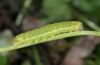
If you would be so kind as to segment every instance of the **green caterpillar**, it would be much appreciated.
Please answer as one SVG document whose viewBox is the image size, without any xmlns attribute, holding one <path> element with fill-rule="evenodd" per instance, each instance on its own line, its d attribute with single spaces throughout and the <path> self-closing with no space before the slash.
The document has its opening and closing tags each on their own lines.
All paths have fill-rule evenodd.
<svg viewBox="0 0 100 65">
<path fill-rule="evenodd" d="M 69 22 L 63 22 L 51 24 L 48 25 L 40 28 L 38 29 L 37 29 L 27 32 L 17 35 L 14 39 L 12 43 L 14 44 L 11 45 L 6 47 L 0 48 L 0 52 L 8 51 L 21 48 L 33 45 L 44 42 L 55 40 L 68 37 L 76 36 L 85 35 L 100 36 L 100 32 L 98 31 L 85 31 L 83 30 L 83 26 L 81 22 L 77 21 L 73 21 Z"/>
<path fill-rule="evenodd" d="M 73 21 L 71 22 L 64 22 L 56 23 L 45 26 L 38 29 L 33 30 L 25 33 L 23 33 L 15 37 L 13 42 L 15 46 L 16 45 L 17 45 L 21 44 L 26 43 L 26 44 L 30 42 L 31 43 L 36 44 L 34 43 L 39 43 L 51 40 L 51 38 L 55 37 L 55 36 L 63 33 L 67 33 L 81 30 L 83 29 L 82 23 L 77 21 L 78 22 Z"/>
</svg>

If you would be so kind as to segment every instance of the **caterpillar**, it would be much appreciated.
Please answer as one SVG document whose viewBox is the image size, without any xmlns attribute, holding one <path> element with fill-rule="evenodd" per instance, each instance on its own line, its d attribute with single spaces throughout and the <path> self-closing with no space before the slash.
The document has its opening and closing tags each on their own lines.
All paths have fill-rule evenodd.
<svg viewBox="0 0 100 65">
<path fill-rule="evenodd" d="M 76 31 L 83 30 L 83 27 L 81 22 L 77 21 L 74 21 L 70 22 L 61 22 L 52 24 L 42 27 L 41 28 L 30 31 L 20 34 L 15 37 L 13 41 L 14 45 L 17 45 L 27 43 L 33 43 L 34 44 L 43 42 L 48 41 L 50 40 L 51 42 L 51 39 L 60 34 L 72 32 Z"/>
<path fill-rule="evenodd" d="M 100 32 L 98 31 L 87 31 L 83 30 L 83 26 L 81 22 L 77 21 L 73 21 L 69 22 L 62 22 L 58 23 L 50 24 L 46 26 L 42 27 L 41 28 L 30 31 L 23 33 L 22 33 L 18 35 L 14 38 L 12 43 L 14 44 L 11 45 L 6 47 L 0 48 L 0 52 L 8 51 L 22 48 L 33 45 L 44 42 L 55 40 L 68 37 L 76 36 L 85 35 L 100 36 Z"/>
</svg>

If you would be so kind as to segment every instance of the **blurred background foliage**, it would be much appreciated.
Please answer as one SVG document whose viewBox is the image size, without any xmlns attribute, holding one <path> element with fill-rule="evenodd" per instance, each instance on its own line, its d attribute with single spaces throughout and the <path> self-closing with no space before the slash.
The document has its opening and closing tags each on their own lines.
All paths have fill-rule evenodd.
<svg viewBox="0 0 100 65">
<path fill-rule="evenodd" d="M 41 27 L 50 23 L 54 23 L 64 21 L 81 21 L 84 25 L 84 29 L 87 30 L 91 30 L 100 31 L 100 9 L 100 0 L 0 0 L 0 47 L 11 45 L 12 39 L 17 35 L 23 32 L 35 29 Z M 40 44 L 32 46 L 25 48 L 20 49 L 7 52 L 0 53 L 0 65 L 100 65 L 100 44 L 100 37 L 88 36 L 81 36 L 79 37 L 74 37 L 63 39 L 58 40 L 44 43 L 45 44 Z"/>
</svg>

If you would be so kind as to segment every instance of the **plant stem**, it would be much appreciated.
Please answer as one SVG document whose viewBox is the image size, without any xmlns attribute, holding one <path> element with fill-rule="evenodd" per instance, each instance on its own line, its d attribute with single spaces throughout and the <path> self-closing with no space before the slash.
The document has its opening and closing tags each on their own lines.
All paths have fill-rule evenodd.
<svg viewBox="0 0 100 65">
<path fill-rule="evenodd" d="M 48 39 L 44 41 L 41 41 L 37 43 L 24 43 L 20 45 L 13 45 L 1 48 L 0 47 L 0 52 L 9 51 L 22 48 L 33 45 L 41 43 L 55 40 L 63 38 L 75 36 L 86 35 L 99 36 L 100 36 L 100 32 L 94 31 L 74 31 L 76 32 L 62 33 L 64 34 L 55 35 L 55 36 Z M 13 42 L 13 44 L 14 44 L 14 43 Z"/>
</svg>

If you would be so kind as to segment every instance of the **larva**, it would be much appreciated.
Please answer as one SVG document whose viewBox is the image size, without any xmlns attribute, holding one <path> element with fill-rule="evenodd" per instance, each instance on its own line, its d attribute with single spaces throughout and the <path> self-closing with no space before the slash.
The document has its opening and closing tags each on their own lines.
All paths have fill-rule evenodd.
<svg viewBox="0 0 100 65">
<path fill-rule="evenodd" d="M 83 28 L 82 23 L 77 21 L 74 21 L 70 22 L 65 22 L 50 24 L 48 25 L 40 28 L 38 29 L 37 29 L 27 32 L 17 35 L 14 39 L 12 43 L 14 44 L 6 47 L 0 48 L 0 52 L 8 51 L 16 49 L 18 49 L 33 45 L 44 42 L 55 40 L 68 37 L 76 36 L 85 35 L 100 36 L 100 32 L 98 31 L 88 31 L 82 30 Z"/>
<path fill-rule="evenodd" d="M 34 30 L 23 33 L 20 34 L 15 37 L 13 41 L 14 45 L 24 44 L 25 43 L 29 43 L 29 42 L 34 44 L 43 42 L 48 41 L 52 38 L 56 36 L 57 35 L 61 35 L 59 34 L 71 32 L 78 31 L 83 29 L 82 24 L 82 23 L 77 21 L 73 21 L 71 22 L 61 22 L 47 25 L 47 26 L 42 27 L 38 29 L 34 29 Z"/>
</svg>

